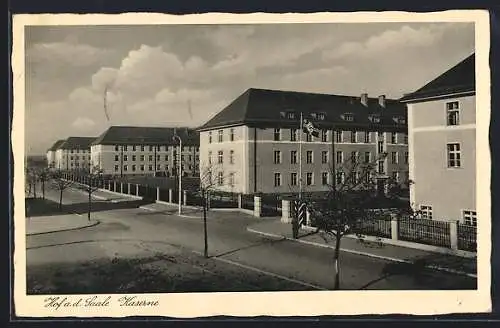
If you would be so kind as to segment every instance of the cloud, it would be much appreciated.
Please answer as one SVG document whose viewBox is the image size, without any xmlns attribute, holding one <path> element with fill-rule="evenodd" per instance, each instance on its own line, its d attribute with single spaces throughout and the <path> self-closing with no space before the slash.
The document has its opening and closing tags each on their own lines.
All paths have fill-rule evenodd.
<svg viewBox="0 0 500 328">
<path fill-rule="evenodd" d="M 95 126 L 95 122 L 92 120 L 86 117 L 79 117 L 70 125 L 74 128 L 80 130 L 88 130 L 93 127 Z"/>
<path fill-rule="evenodd" d="M 33 44 L 27 51 L 27 57 L 30 62 L 37 64 L 37 63 L 41 64 L 54 63 L 59 65 L 80 66 L 86 67 L 99 63 L 104 59 L 114 55 L 114 51 L 107 49 L 103 49 L 86 44 L 79 44 L 68 39 L 62 42 L 42 43 Z"/>
</svg>

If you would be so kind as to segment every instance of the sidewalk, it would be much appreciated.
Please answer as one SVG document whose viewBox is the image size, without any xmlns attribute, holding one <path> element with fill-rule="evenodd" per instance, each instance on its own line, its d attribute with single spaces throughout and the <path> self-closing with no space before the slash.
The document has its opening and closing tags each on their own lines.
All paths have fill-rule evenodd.
<svg viewBox="0 0 500 328">
<path fill-rule="evenodd" d="M 397 262 L 406 263 L 418 266 L 451 273 L 465 275 L 471 277 L 477 278 L 477 263 L 476 259 L 465 258 L 451 255 L 440 254 L 416 249 L 384 244 L 368 241 L 363 241 L 359 239 L 345 236 L 341 239 L 341 251 Z M 283 223 L 278 219 L 265 219 L 265 221 L 247 227 L 248 231 L 275 238 L 284 238 L 306 244 L 335 249 L 334 240 L 328 236 L 328 242 L 318 233 L 316 233 L 302 229 L 299 233 L 299 239 L 293 239 L 292 234 L 292 225 Z"/>
<path fill-rule="evenodd" d="M 87 217 L 75 214 L 65 214 L 67 215 L 47 216 L 41 216 L 26 218 L 26 235 L 35 235 L 56 232 L 74 230 L 95 226 L 95 225 L 99 224 L 99 221 L 95 220 L 88 221 Z"/>
</svg>

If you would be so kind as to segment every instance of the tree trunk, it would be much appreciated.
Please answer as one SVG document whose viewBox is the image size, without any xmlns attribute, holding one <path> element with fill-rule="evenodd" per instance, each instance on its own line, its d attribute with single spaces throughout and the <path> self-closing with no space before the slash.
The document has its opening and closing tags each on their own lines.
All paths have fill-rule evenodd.
<svg viewBox="0 0 500 328">
<path fill-rule="evenodd" d="M 42 199 L 45 199 L 45 180 L 42 180 Z"/>
<path fill-rule="evenodd" d="M 336 241 L 334 255 L 335 276 L 334 285 L 334 290 L 339 290 L 340 288 L 340 266 L 339 262 L 340 248 L 341 235 L 340 234 L 336 236 Z"/>
<path fill-rule="evenodd" d="M 63 194 L 63 190 L 61 187 L 60 191 L 59 206 L 59 210 L 62 210 L 62 202 Z"/>
<path fill-rule="evenodd" d="M 92 220 L 91 219 L 91 196 L 92 192 L 91 191 L 91 187 L 89 187 L 88 198 L 88 221 Z"/>
<path fill-rule="evenodd" d="M 33 193 L 35 200 L 37 198 L 36 189 L 36 181 L 34 181 L 33 186 Z"/>
<path fill-rule="evenodd" d="M 206 198 L 206 194 L 204 197 L 203 207 L 203 211 L 204 229 L 204 257 L 207 258 L 208 258 L 208 243 L 207 224 L 207 208 L 206 203 L 207 205 Z"/>
</svg>

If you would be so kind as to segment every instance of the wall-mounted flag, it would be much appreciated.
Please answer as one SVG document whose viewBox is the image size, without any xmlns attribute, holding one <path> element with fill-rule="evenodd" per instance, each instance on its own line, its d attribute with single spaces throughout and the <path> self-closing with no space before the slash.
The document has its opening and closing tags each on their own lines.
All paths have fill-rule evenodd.
<svg viewBox="0 0 500 328">
<path fill-rule="evenodd" d="M 319 137 L 320 133 L 320 129 L 315 126 L 312 121 L 311 121 L 307 119 L 303 119 L 303 132 L 304 132 L 311 135 L 315 137 Z"/>
</svg>

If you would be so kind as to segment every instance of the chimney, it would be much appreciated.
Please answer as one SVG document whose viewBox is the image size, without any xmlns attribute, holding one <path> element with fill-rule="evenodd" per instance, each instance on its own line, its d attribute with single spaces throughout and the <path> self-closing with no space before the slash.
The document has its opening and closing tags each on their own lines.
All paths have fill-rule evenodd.
<svg viewBox="0 0 500 328">
<path fill-rule="evenodd" d="M 368 104 L 368 94 L 366 93 L 362 93 L 360 99 L 360 100 L 364 107 L 365 105 L 367 108 Z"/>
<path fill-rule="evenodd" d="M 385 108 L 386 104 L 386 97 L 385 95 L 381 95 L 378 97 L 378 101 L 380 106 Z"/>
</svg>

